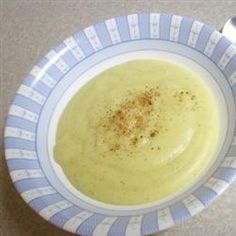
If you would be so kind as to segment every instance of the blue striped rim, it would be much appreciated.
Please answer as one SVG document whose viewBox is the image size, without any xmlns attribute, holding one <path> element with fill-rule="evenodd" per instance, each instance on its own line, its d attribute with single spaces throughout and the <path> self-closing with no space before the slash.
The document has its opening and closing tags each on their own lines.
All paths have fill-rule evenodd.
<svg viewBox="0 0 236 236">
<path fill-rule="evenodd" d="M 107 29 L 106 25 L 103 23 L 99 23 L 95 25 L 95 29 L 97 33 L 97 35 L 100 39 L 104 47 L 106 47 L 112 44 L 112 42 L 110 38 L 110 36 Z"/>
<path fill-rule="evenodd" d="M 142 13 L 138 15 L 139 23 L 140 35 L 142 39 L 146 39 L 149 38 L 150 28 L 150 23 L 149 25 L 150 19 L 150 17 L 148 13 Z"/>
<path fill-rule="evenodd" d="M 35 83 L 35 77 L 31 75 L 28 75 L 24 81 L 23 80 L 23 84 L 29 87 L 32 87 L 33 85 L 34 90 L 47 97 L 49 95 L 50 91 L 51 88 L 47 86 L 42 82 L 40 80 Z"/>
<path fill-rule="evenodd" d="M 174 220 L 175 224 L 181 223 L 182 222 L 187 219 L 191 217 L 191 215 L 186 207 L 182 202 L 179 202 L 175 204 L 170 207 L 170 210 Z"/>
<path fill-rule="evenodd" d="M 198 50 L 203 52 L 206 46 L 209 39 L 209 38 L 214 30 L 208 26 L 206 25 L 204 25 L 199 35 L 198 42 L 197 40 L 196 47 L 194 47 Z"/>
<path fill-rule="evenodd" d="M 212 190 L 204 186 L 201 186 L 201 187 L 197 189 L 194 193 L 194 194 L 203 204 L 203 205 L 207 206 L 217 197 L 217 193 L 216 193 Z"/>
<path fill-rule="evenodd" d="M 56 80 L 58 80 L 62 78 L 63 77 L 63 73 L 58 69 L 56 65 L 52 64 L 47 70 L 47 74 L 48 74 Z M 49 64 L 49 62 L 47 58 L 46 58 L 44 59 L 48 61 Z"/>
<path fill-rule="evenodd" d="M 127 226 L 130 219 L 130 217 L 119 217 L 114 223 L 110 229 L 108 233 L 109 236 L 118 235 L 125 235 L 126 229 Z"/>
<path fill-rule="evenodd" d="M 14 183 L 16 188 L 19 193 L 23 193 L 24 192 L 35 188 L 51 186 L 45 178 L 38 178 L 36 179 L 30 179 L 20 180 Z"/>
<path fill-rule="evenodd" d="M 104 218 L 104 216 L 98 215 L 96 214 L 92 216 L 85 220 L 78 228 L 76 232 L 79 234 L 84 235 L 92 235 L 93 232 L 96 227 Z"/>
<path fill-rule="evenodd" d="M 180 27 L 180 31 L 179 38 L 178 42 L 183 43 L 181 44 L 187 45 L 188 40 L 190 32 L 192 26 L 193 20 L 188 18 L 183 18 L 183 20 Z"/>
<path fill-rule="evenodd" d="M 40 169 L 40 166 L 37 160 L 28 160 L 22 159 L 16 160 L 16 159 L 14 160 L 7 160 L 7 163 L 9 167 L 9 171 L 12 172 L 10 171 L 16 170 L 25 169 Z M 20 165 L 20 168 L 19 167 Z"/>
<path fill-rule="evenodd" d="M 23 149 L 31 150 L 35 150 L 35 142 L 30 141 L 17 138 L 9 137 L 5 137 L 5 149 L 15 148 L 20 149 L 25 148 Z"/>
<path fill-rule="evenodd" d="M 12 115 L 8 115 L 8 118 L 6 122 L 6 126 L 21 128 L 34 133 L 36 132 L 36 124 L 31 121 L 24 119 L 24 118 Z"/>
<path fill-rule="evenodd" d="M 160 32 L 160 39 L 165 40 L 169 40 L 170 36 L 170 27 L 171 19 L 171 15 L 166 14 L 162 14 L 160 17 L 160 28 L 159 26 Z"/>
<path fill-rule="evenodd" d="M 219 167 L 215 173 L 214 177 L 219 178 L 217 179 L 221 179 L 229 183 L 233 181 L 234 180 L 236 176 L 235 174 L 236 170 L 235 168 L 227 167 L 220 167 L 220 169 Z"/>
<path fill-rule="evenodd" d="M 148 235 L 153 233 L 159 231 L 158 221 L 157 212 L 152 212 L 148 214 L 145 214 L 142 222 L 142 227 L 141 229 L 142 235 Z"/>
<path fill-rule="evenodd" d="M 18 93 L 15 97 L 15 98 L 13 102 L 14 105 L 17 105 L 30 111 L 34 113 L 39 114 L 41 109 L 41 106 L 39 104 L 32 100 L 26 98 L 26 97 L 19 94 Z"/>
<path fill-rule="evenodd" d="M 87 56 L 94 52 L 94 50 L 92 46 L 86 36 L 83 31 L 80 31 L 80 32 L 74 35 L 74 37 L 81 48 L 86 56 Z"/>
<path fill-rule="evenodd" d="M 75 207 L 71 207 L 63 210 L 51 217 L 50 221 L 58 226 L 63 227 L 64 225 L 68 220 L 81 212 L 82 212 L 82 209 L 80 209 Z"/>
<path fill-rule="evenodd" d="M 122 42 L 127 41 L 131 39 L 130 36 L 128 24 L 127 18 L 123 16 L 121 17 L 116 18 L 117 26 L 120 34 L 121 40 Z"/>
<path fill-rule="evenodd" d="M 221 57 L 224 53 L 226 49 L 227 49 L 230 44 L 230 42 L 226 40 L 224 40 L 226 39 L 222 37 L 217 44 L 212 54 L 211 59 L 216 63 L 218 63 Z"/>
<path fill-rule="evenodd" d="M 66 63 L 68 65 L 71 67 L 73 67 L 76 63 L 77 65 L 77 60 L 74 56 L 70 51 L 68 51 L 64 53 L 61 57 Z"/>
<path fill-rule="evenodd" d="M 55 193 L 56 194 L 47 195 L 42 197 L 36 198 L 29 202 L 29 204 L 32 208 L 38 212 L 47 207 L 51 205 L 61 201 L 65 199 L 59 194 Z"/>
</svg>

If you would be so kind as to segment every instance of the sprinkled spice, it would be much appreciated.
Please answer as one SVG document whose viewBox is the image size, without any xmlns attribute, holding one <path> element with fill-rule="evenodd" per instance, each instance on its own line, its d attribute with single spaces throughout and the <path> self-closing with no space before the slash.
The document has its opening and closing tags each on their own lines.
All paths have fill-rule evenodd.
<svg viewBox="0 0 236 236">
<path fill-rule="evenodd" d="M 150 88 L 147 84 L 143 90 L 129 91 L 125 99 L 119 103 L 113 108 L 107 108 L 106 115 L 103 119 L 102 127 L 104 128 L 104 132 L 108 131 L 108 132 L 112 131 L 115 138 L 116 136 L 116 142 L 112 143 L 109 139 L 105 142 L 109 144 L 109 151 L 113 152 L 117 152 L 123 148 L 138 147 L 139 144 L 148 142 L 149 139 L 158 138 L 158 135 L 162 132 L 168 131 L 169 130 L 161 125 L 162 114 L 165 113 L 165 105 L 163 104 L 161 105 L 163 99 L 161 95 L 159 86 L 154 87 Z M 178 90 L 174 92 L 173 97 L 177 101 L 177 105 L 179 104 L 183 110 L 186 99 L 191 100 L 195 99 L 195 95 L 191 94 L 191 91 L 182 90 Z M 128 140 L 128 146 L 123 147 L 123 144 L 118 141 L 124 139 Z M 197 104 L 195 100 L 195 105 Z"/>
<path fill-rule="evenodd" d="M 155 137 L 155 135 L 159 132 L 155 130 L 156 131 L 152 131 L 150 134 L 150 137 Z"/>
<path fill-rule="evenodd" d="M 116 151 L 120 149 L 120 145 L 116 143 L 117 144 L 112 145 L 112 148 L 111 146 L 110 151 Z"/>
<path fill-rule="evenodd" d="M 101 126 L 106 130 L 112 130 L 116 136 L 116 137 L 120 138 L 124 137 L 128 138 L 131 146 L 136 146 L 147 134 L 147 129 L 146 124 L 151 120 L 157 120 L 160 116 L 155 108 L 156 103 L 157 103 L 160 96 L 159 87 L 154 88 L 150 88 L 147 86 L 145 86 L 145 90 L 129 92 L 127 97 L 124 101 L 117 105 L 116 109 L 108 109 L 106 115 L 104 119 L 105 123 Z M 110 144 L 109 150 L 112 152 L 116 152 L 122 147 L 117 143 L 115 144 Z M 154 138 L 159 132 L 158 130 L 151 130 L 148 137 Z"/>
<path fill-rule="evenodd" d="M 135 137 L 131 139 L 131 143 L 132 145 L 136 145 L 138 141 L 138 139 L 139 138 Z"/>
</svg>

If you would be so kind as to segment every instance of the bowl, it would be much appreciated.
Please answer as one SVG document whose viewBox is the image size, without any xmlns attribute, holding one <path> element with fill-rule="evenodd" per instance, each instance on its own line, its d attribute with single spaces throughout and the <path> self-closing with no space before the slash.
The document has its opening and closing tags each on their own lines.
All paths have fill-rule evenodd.
<svg viewBox="0 0 236 236">
<path fill-rule="evenodd" d="M 235 98 L 236 90 L 236 47 L 220 33 L 209 26 L 195 20 L 176 15 L 153 13 L 139 13 L 110 19 L 88 27 L 68 38 L 45 55 L 32 69 L 19 88 L 10 108 L 5 128 L 5 153 L 10 175 L 18 192 L 28 205 L 46 220 L 63 229 L 79 235 L 148 235 L 166 229 L 191 217 L 205 208 L 217 198 L 230 184 L 236 176 Z M 90 198 L 74 188 L 66 178 L 63 172 L 52 158 L 56 131 L 59 119 L 64 109 L 72 97 L 79 89 L 96 75 L 110 67 L 118 64 L 137 59 L 160 59 L 176 63 L 189 68 L 200 76 L 212 90 L 219 104 L 221 120 L 221 141 L 219 145 L 217 155 L 209 166 L 207 170 L 192 186 L 173 197 L 157 202 L 132 206 L 119 206 L 103 203 Z"/>
</svg>

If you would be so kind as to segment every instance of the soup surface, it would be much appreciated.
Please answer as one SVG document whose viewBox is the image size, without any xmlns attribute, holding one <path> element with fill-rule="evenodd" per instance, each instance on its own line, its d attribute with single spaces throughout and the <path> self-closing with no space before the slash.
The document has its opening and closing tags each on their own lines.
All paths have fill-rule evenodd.
<svg viewBox="0 0 236 236">
<path fill-rule="evenodd" d="M 136 60 L 113 67 L 98 75 L 79 90 L 66 107 L 60 119 L 57 131 L 54 153 L 55 161 L 61 166 L 65 175 L 74 187 L 91 198 L 107 203 L 122 205 L 129 205 L 140 204 L 158 200 L 173 196 L 188 187 L 206 170 L 216 151 L 219 135 L 219 111 L 212 93 L 202 80 L 198 76 L 187 69 L 165 61 L 149 60 Z"/>
</svg>

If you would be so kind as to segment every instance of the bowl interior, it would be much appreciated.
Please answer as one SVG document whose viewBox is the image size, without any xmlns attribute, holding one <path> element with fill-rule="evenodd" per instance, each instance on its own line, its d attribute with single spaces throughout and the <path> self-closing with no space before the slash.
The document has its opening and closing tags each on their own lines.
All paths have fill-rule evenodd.
<svg viewBox="0 0 236 236">
<path fill-rule="evenodd" d="M 158 51 L 146 50 L 136 51 L 120 54 L 122 55 L 115 56 L 94 65 L 87 71 L 78 77 L 64 92 L 58 101 L 51 117 L 48 133 L 48 146 L 49 158 L 52 164 L 52 167 L 57 177 L 64 186 L 74 195 L 83 200 L 96 205 L 110 209 L 125 209 L 129 210 L 134 209 L 138 209 L 161 205 L 163 203 L 175 198 L 188 190 L 188 189 L 183 189 L 181 193 L 177 193 L 169 198 L 145 204 L 133 206 L 117 206 L 100 202 L 92 199 L 75 189 L 65 175 L 62 169 L 55 161 L 53 157 L 53 149 L 55 144 L 57 127 L 61 116 L 66 106 L 74 95 L 89 81 L 105 70 L 122 63 L 134 60 L 163 60 L 177 64 L 182 66 L 198 75 L 210 89 L 214 95 L 218 107 L 220 119 L 220 137 L 218 141 L 218 147 L 212 160 L 206 171 L 198 178 L 196 180 L 194 184 L 189 186 L 190 188 L 198 182 L 204 181 L 204 176 L 208 171 L 213 166 L 215 162 L 220 162 L 222 158 L 219 154 L 224 144 L 229 124 L 228 123 L 228 115 L 227 104 L 230 96 L 223 94 L 228 91 L 223 91 L 215 79 L 213 74 L 209 72 L 207 68 L 203 67 L 198 63 L 184 56 L 175 53 L 157 50 Z"/>
<path fill-rule="evenodd" d="M 50 94 L 51 98 L 45 105 L 39 121 L 39 127 L 38 152 L 41 157 L 40 162 L 43 169 L 53 185 L 57 187 L 58 191 L 62 191 L 74 203 L 78 205 L 84 204 L 91 210 L 98 207 L 104 210 L 103 212 L 115 211 L 130 214 L 130 212 L 147 212 L 154 208 L 157 209 L 168 205 L 185 197 L 196 189 L 209 178 L 219 164 L 226 153 L 232 139 L 234 127 L 234 110 L 232 109 L 234 102 L 234 98 L 230 87 L 219 68 L 209 59 L 200 53 L 193 49 L 174 42 L 145 40 L 141 41 L 127 42 L 123 44 L 115 45 L 93 55 L 81 63 L 68 73 L 65 77 Z M 77 91 L 85 84 L 97 74 L 112 66 L 135 59 L 154 59 L 165 60 L 182 65 L 197 74 L 212 91 L 218 104 L 221 122 L 221 134 L 216 155 L 206 173 L 199 179 L 189 189 L 183 189 L 182 193 L 162 201 L 135 206 L 116 206 L 99 202 L 86 196 L 78 191 L 69 183 L 60 167 L 54 162 L 53 155 L 53 148 L 55 144 L 55 137 L 58 121 L 66 105 Z M 48 147 L 44 149 L 40 149 L 41 146 Z M 42 132 L 48 129 L 48 133 Z"/>
</svg>

